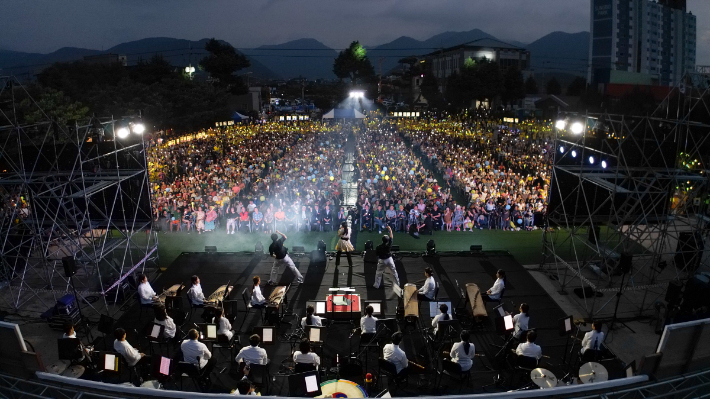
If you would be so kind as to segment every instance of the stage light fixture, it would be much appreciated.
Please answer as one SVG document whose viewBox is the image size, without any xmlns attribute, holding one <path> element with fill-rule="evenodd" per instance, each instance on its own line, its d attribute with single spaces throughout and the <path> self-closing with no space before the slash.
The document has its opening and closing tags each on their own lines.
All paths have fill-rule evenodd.
<svg viewBox="0 0 710 399">
<path fill-rule="evenodd" d="M 580 122 L 574 122 L 570 127 L 570 129 L 572 133 L 577 135 L 582 133 L 584 130 L 584 125 Z"/>
<path fill-rule="evenodd" d="M 133 133 L 139 134 L 143 134 L 145 130 L 145 125 L 141 123 L 136 123 L 131 126 Z"/>
<path fill-rule="evenodd" d="M 602 160 L 601 163 L 602 168 L 605 169 L 606 169 L 608 165 L 606 161 L 604 160 Z"/>
<path fill-rule="evenodd" d="M 589 156 L 588 160 L 590 164 L 594 164 L 595 160 L 594 156 Z"/>
<path fill-rule="evenodd" d="M 128 137 L 128 136 L 130 133 L 129 129 L 126 127 L 121 127 L 116 130 L 116 135 L 117 137 L 122 139 Z"/>
<path fill-rule="evenodd" d="M 574 158 L 576 158 L 577 154 L 576 150 L 572 150 L 571 152 L 571 156 Z"/>
<path fill-rule="evenodd" d="M 362 91 L 352 91 L 349 93 L 349 97 L 351 98 L 355 98 L 359 99 L 364 98 L 364 92 Z"/>
<path fill-rule="evenodd" d="M 567 124 L 566 120 L 562 119 L 558 120 L 557 120 L 555 124 L 555 127 L 560 130 L 564 130 L 565 129 Z"/>
<path fill-rule="evenodd" d="M 559 149 L 560 153 L 564 153 L 565 149 L 564 146 L 560 146 Z"/>
</svg>

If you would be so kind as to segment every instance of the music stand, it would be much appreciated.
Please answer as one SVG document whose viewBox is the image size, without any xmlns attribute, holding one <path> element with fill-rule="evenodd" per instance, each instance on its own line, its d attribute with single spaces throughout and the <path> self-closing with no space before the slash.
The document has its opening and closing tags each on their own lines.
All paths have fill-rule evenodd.
<svg viewBox="0 0 710 399">
<path fill-rule="evenodd" d="M 324 337 L 325 327 L 317 326 L 306 326 L 306 332 L 308 338 L 311 343 L 320 344 L 324 343 Z"/>
<path fill-rule="evenodd" d="M 265 345 L 270 345 L 275 343 L 274 327 L 266 326 L 260 327 L 254 327 L 253 334 L 258 334 L 261 338 L 261 343 Z"/>
<path fill-rule="evenodd" d="M 451 306 L 451 302 L 447 301 L 431 301 L 429 302 L 430 310 L 430 317 L 433 318 L 440 313 L 439 307 L 443 304 L 446 304 L 449 310 L 449 312 L 448 312 L 450 316 L 454 313 Z"/>
<path fill-rule="evenodd" d="M 505 334 L 509 331 L 514 329 L 513 315 L 506 315 L 502 317 L 496 317 L 495 321 L 496 331 L 497 334 Z"/>
<path fill-rule="evenodd" d="M 101 367 L 102 371 L 116 372 L 117 374 L 119 371 L 119 355 L 115 353 L 105 353 L 102 357 Z"/>
<path fill-rule="evenodd" d="M 163 383 L 168 380 L 168 379 L 171 374 L 171 372 L 175 367 L 174 361 L 167 357 L 161 356 L 153 360 L 153 374 L 159 382 Z"/>
<path fill-rule="evenodd" d="M 503 303 L 502 301 L 499 305 L 494 307 L 493 310 L 497 313 L 499 317 L 505 317 L 507 313 Z"/>
<path fill-rule="evenodd" d="M 364 314 L 364 309 L 368 306 L 372 306 L 373 308 L 373 316 L 378 317 L 384 317 L 385 315 L 384 308 L 384 304 L 382 300 L 367 300 L 363 302 L 363 312 Z"/>
<path fill-rule="evenodd" d="M 146 330 L 146 336 L 151 339 L 154 340 L 159 340 L 163 335 L 166 326 L 155 323 L 151 323 Z"/>
<path fill-rule="evenodd" d="M 387 388 L 376 395 L 375 398 L 390 398 L 392 397 L 389 390 Z"/>
<path fill-rule="evenodd" d="M 327 317 L 327 302 L 325 301 L 307 301 L 306 303 L 306 307 L 311 306 L 315 307 L 314 308 L 314 315 L 320 316 Z"/>
<path fill-rule="evenodd" d="M 450 319 L 448 320 L 439 320 L 437 324 L 437 332 L 440 337 L 445 335 L 449 339 L 453 333 L 460 333 L 461 327 L 459 321 L 454 319 Z"/>
<path fill-rule="evenodd" d="M 310 371 L 302 373 L 294 374 L 289 375 L 288 379 L 289 383 L 289 396 L 296 397 L 314 397 L 322 395 L 321 386 L 320 387 L 321 382 L 319 374 L 317 371 Z"/>
<path fill-rule="evenodd" d="M 217 329 L 218 329 L 216 324 L 201 323 L 196 325 L 199 327 L 200 333 L 200 340 L 205 341 L 217 341 Z"/>
<path fill-rule="evenodd" d="M 376 322 L 376 331 L 380 331 L 381 326 L 383 326 L 388 330 L 390 331 L 390 335 L 400 330 L 396 319 L 394 318 L 387 318 L 385 319 L 378 319 Z"/>
<path fill-rule="evenodd" d="M 107 335 L 112 335 L 114 332 L 114 326 L 115 320 L 109 316 L 101 313 L 97 330 L 103 334 L 104 348 L 108 347 L 106 340 Z M 94 346 L 96 343 L 94 341 Z"/>
</svg>

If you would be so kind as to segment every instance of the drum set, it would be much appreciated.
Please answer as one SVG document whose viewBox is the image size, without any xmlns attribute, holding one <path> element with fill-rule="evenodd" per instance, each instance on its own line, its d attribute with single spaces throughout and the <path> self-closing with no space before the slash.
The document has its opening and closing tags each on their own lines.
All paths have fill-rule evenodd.
<svg viewBox="0 0 710 399">
<path fill-rule="evenodd" d="M 602 364 L 594 362 L 589 362 L 582 365 L 579 370 L 579 381 L 584 384 L 589 384 L 597 382 L 608 381 L 608 371 Z M 544 368 L 535 368 L 530 372 L 530 376 L 532 383 L 542 389 L 557 387 L 559 382 L 556 376 L 550 371 Z"/>
</svg>

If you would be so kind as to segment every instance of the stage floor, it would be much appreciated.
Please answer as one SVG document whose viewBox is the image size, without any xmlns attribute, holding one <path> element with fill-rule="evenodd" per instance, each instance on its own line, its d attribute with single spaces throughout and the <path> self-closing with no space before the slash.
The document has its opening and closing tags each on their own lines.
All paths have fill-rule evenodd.
<svg viewBox="0 0 710 399">
<path fill-rule="evenodd" d="M 516 312 L 521 302 L 530 304 L 530 327 L 538 330 L 538 342 L 547 358 L 543 358 L 540 366 L 550 369 L 559 379 L 567 372 L 562 360 L 567 340 L 558 334 L 558 320 L 566 315 L 544 290 L 512 256 L 502 252 L 485 252 L 475 256 L 462 256 L 404 257 L 395 261 L 402 286 L 406 283 L 422 283 L 424 279 L 424 268 L 431 265 L 436 280 L 440 283 L 439 300 L 449 299 L 454 307 L 461 301 L 458 286 L 464 287 L 466 283 L 476 283 L 482 291 L 492 287 L 497 269 L 504 269 L 508 275 L 504 301 L 506 309 Z M 292 331 L 304 315 L 307 300 L 325 300 L 330 287 L 354 287 L 363 300 L 382 300 L 385 304 L 386 317 L 395 317 L 398 299 L 392 289 L 392 277 L 389 270 L 385 271 L 384 288 L 373 289 L 376 263 L 365 263 L 362 256 L 353 256 L 353 268 L 348 267 L 346 258 L 336 269 L 334 259 L 328 259 L 324 262 L 312 262 L 309 256 L 292 256 L 305 281 L 298 285 L 289 270 L 279 270 L 279 286 L 293 283 L 288 293 L 287 317 L 278 329 L 279 338 Z M 261 325 L 259 313 L 252 311 L 245 320 L 241 294 L 244 288 L 251 288 L 252 276 L 259 275 L 264 283 L 268 278 L 272 263 L 272 258 L 236 253 L 182 253 L 170 266 L 151 283 L 156 292 L 181 281 L 188 287 L 191 275 L 198 274 L 206 296 L 228 281 L 235 287 L 230 299 L 239 299 L 237 319 L 233 326 L 236 331 L 244 321 L 240 337 L 242 344 L 247 343 L 253 327 Z M 436 362 L 431 361 L 442 355 L 427 346 L 421 329 L 431 327 L 428 304 L 420 309 L 419 328 L 400 326 L 406 334 L 402 346 L 409 359 L 426 367 L 425 377 L 411 376 L 409 385 L 393 392 L 397 396 L 412 396 L 426 394 L 458 393 L 459 385 L 444 378 L 443 385 L 449 385 L 435 391 Z M 493 359 L 504 341 L 495 331 L 492 304 L 487 304 L 488 319 L 471 328 L 472 340 L 477 352 L 485 355 L 474 360 L 472 383 L 461 390 L 462 393 L 496 392 L 518 388 L 519 384 L 507 384 L 502 388 L 482 386 L 492 384 L 495 373 L 486 371 L 486 366 L 493 367 Z M 318 351 L 323 365 L 331 366 L 337 354 L 341 359 L 358 348 L 358 333 L 349 339 L 354 327 L 347 323 L 338 323 L 328 328 L 323 349 Z M 269 394 L 288 396 L 288 379 L 280 374 L 282 362 L 291 356 L 291 343 L 283 341 L 265 347 L 269 355 L 271 375 L 277 375 L 270 385 Z M 220 374 L 222 367 L 228 365 L 228 355 L 216 354 L 219 364 L 212 378 L 214 392 L 227 392 L 237 385 L 227 370 Z M 136 316 L 140 309 L 134 304 L 117 323 L 128 331 L 139 330 L 150 321 L 150 317 L 144 315 L 142 322 Z M 367 359 L 367 368 L 363 358 L 363 368 L 377 376 L 377 355 L 373 349 Z M 606 364 L 614 376 L 620 373 L 619 364 Z M 263 294 L 268 297 L 272 288 L 262 283 Z M 129 341 L 134 343 L 143 341 L 129 335 Z M 201 311 L 191 321 L 199 323 Z M 348 377 L 361 384 L 362 377 Z M 185 382 L 185 389 L 194 389 L 190 383 Z M 429 385 L 419 386 L 420 382 L 427 380 Z M 189 308 L 186 298 L 182 307 Z M 186 323 L 185 330 L 192 326 Z"/>
</svg>

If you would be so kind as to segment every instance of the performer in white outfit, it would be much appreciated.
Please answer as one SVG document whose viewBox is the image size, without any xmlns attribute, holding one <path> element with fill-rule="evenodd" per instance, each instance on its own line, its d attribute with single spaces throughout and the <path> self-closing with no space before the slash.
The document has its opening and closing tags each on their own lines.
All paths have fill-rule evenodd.
<svg viewBox="0 0 710 399">
<path fill-rule="evenodd" d="M 448 313 L 448 305 L 442 303 L 439 307 L 440 313 L 435 316 L 432 320 L 432 327 L 434 328 L 433 332 L 435 336 L 438 332 L 438 325 L 439 321 L 447 321 L 451 319 L 450 315 Z"/>
<path fill-rule="evenodd" d="M 217 308 L 215 312 L 215 316 L 212 320 L 213 324 L 217 324 L 217 335 L 222 335 L 226 336 L 229 341 L 231 341 L 234 335 L 231 324 L 227 318 L 223 316 L 223 311 L 221 308 Z"/>
<path fill-rule="evenodd" d="M 259 364 L 264 365 L 268 363 L 268 356 L 266 350 L 258 346 L 261 340 L 258 334 L 254 334 L 249 338 L 250 345 L 242 348 L 239 352 L 235 359 L 238 364 L 243 361 L 248 364 Z"/>
<path fill-rule="evenodd" d="M 337 233 L 339 240 L 336 244 L 336 261 L 335 266 L 338 267 L 340 263 L 340 259 L 343 252 L 345 252 L 348 262 L 349 267 L 353 266 L 352 262 L 351 253 L 354 249 L 354 248 L 350 241 L 350 237 L 351 229 L 348 227 L 347 222 L 342 222 L 340 227 Z"/>
<path fill-rule="evenodd" d="M 525 334 L 529 329 L 529 305 L 523 302 L 520 307 L 520 313 L 513 317 L 514 327 L 514 337 L 519 340 L 523 338 L 523 334 Z"/>
<path fill-rule="evenodd" d="M 176 331 L 176 327 L 175 323 L 172 318 L 168 316 L 165 307 L 159 306 L 154 308 L 155 316 L 154 323 L 160 325 L 164 326 L 163 334 L 164 338 L 171 339 L 175 337 Z"/>
<path fill-rule="evenodd" d="M 482 294 L 482 298 L 484 301 L 489 300 L 499 300 L 505 288 L 505 270 L 499 269 L 496 274 L 497 278 L 493 286 L 484 294 Z"/>
<path fill-rule="evenodd" d="M 383 359 L 389 361 L 395 365 L 397 374 L 399 375 L 407 370 L 408 366 L 408 360 L 406 354 L 403 350 L 399 348 L 402 338 L 402 332 L 397 332 L 392 335 L 392 343 L 385 345 L 383 349 Z"/>
<path fill-rule="evenodd" d="M 539 360 L 542 356 L 542 352 L 540 346 L 534 343 L 537 335 L 535 331 L 528 331 L 527 336 L 527 342 L 519 344 L 516 350 L 516 355 L 535 358 Z"/>
<path fill-rule="evenodd" d="M 314 315 L 315 309 L 312 305 L 308 305 L 306 309 L 307 315 L 301 319 L 301 325 L 304 329 L 308 326 L 316 326 L 318 327 L 322 326 L 322 320 L 320 316 Z"/>
<path fill-rule="evenodd" d="M 294 352 L 293 358 L 295 363 L 313 364 L 315 367 L 319 367 L 320 363 L 320 359 L 318 355 L 311 351 L 310 341 L 307 339 L 303 339 L 299 345 L 299 350 Z"/>
<path fill-rule="evenodd" d="M 433 275 L 433 269 L 430 267 L 426 267 L 424 272 L 426 279 L 424 284 L 418 291 L 418 301 L 430 301 L 435 299 L 435 292 L 436 284 Z"/>
<path fill-rule="evenodd" d="M 158 297 L 148 281 L 146 276 L 143 274 L 139 274 L 138 277 L 139 284 L 137 290 L 140 298 L 141 304 L 152 304 L 155 302 L 159 301 Z"/>
<path fill-rule="evenodd" d="M 361 334 L 376 334 L 376 322 L 378 319 L 372 315 L 375 309 L 369 304 L 365 309 L 365 316 L 362 317 L 360 322 Z"/>
<path fill-rule="evenodd" d="M 376 251 L 378 262 L 375 280 L 373 287 L 378 289 L 380 287 L 384 271 L 387 266 L 390 269 L 397 285 L 400 286 L 400 282 L 393 258 L 392 259 L 391 249 L 393 238 L 391 227 L 388 224 L 387 227 L 389 234 L 382 237 L 382 243 L 376 247 Z"/>
<path fill-rule="evenodd" d="M 275 231 L 277 232 L 271 235 L 272 243 L 269 248 L 270 257 L 271 256 L 275 258 L 268 283 L 270 285 L 276 285 L 278 270 L 281 265 L 286 265 L 296 277 L 298 283 L 303 283 L 303 277 L 291 259 L 288 255 L 288 249 L 283 244 L 287 237 L 279 231 Z"/>
<path fill-rule="evenodd" d="M 590 349 L 595 350 L 600 350 L 602 344 L 604 340 L 604 334 L 602 331 L 602 323 L 599 321 L 593 321 L 592 326 L 593 330 L 586 333 L 582 341 L 582 346 L 581 353 L 583 354 L 585 351 Z"/>
<path fill-rule="evenodd" d="M 253 276 L 253 284 L 251 298 L 250 302 L 253 307 L 265 307 L 268 302 L 261 292 L 260 285 L 260 276 Z"/>
<path fill-rule="evenodd" d="M 187 296 L 192 305 L 199 306 L 204 306 L 205 297 L 202 290 L 199 277 L 197 275 L 193 275 L 191 278 L 192 285 L 188 291 Z"/>
<path fill-rule="evenodd" d="M 472 367 L 473 359 L 475 355 L 475 346 L 469 342 L 470 334 L 467 330 L 463 330 L 460 335 L 461 341 L 453 344 L 450 351 L 451 360 L 460 365 L 462 371 L 468 371 Z"/>
</svg>

